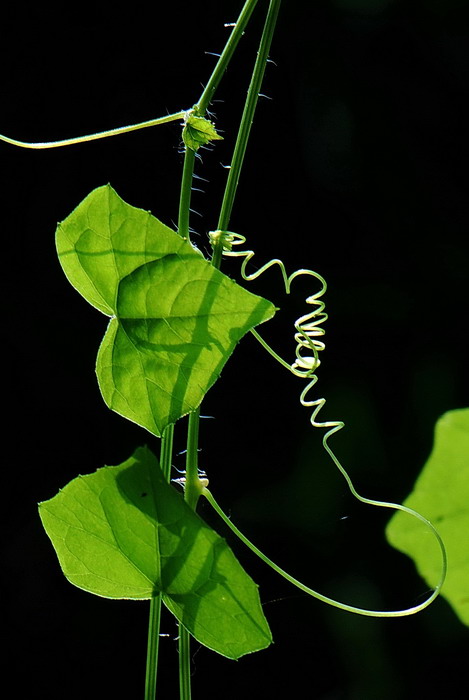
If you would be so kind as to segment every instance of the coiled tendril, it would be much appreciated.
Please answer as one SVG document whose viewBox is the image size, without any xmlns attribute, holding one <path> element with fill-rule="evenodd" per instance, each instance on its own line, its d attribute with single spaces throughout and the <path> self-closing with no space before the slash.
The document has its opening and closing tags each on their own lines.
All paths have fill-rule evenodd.
<svg viewBox="0 0 469 700">
<path fill-rule="evenodd" d="M 385 501 L 379 501 L 363 497 L 356 490 L 351 479 L 328 443 L 329 438 L 344 427 L 344 422 L 329 420 L 320 422 L 316 418 L 326 402 L 325 398 L 312 399 L 308 397 L 318 378 L 315 372 L 320 364 L 319 353 L 325 349 L 325 343 L 321 339 L 325 333 L 322 325 L 328 318 L 322 298 L 328 286 L 322 276 L 310 269 L 299 269 L 288 276 L 283 262 L 279 259 L 272 259 L 250 275 L 245 270 L 255 253 L 251 250 L 233 250 L 233 246 L 243 246 L 246 242 L 246 237 L 233 232 L 217 230 L 208 234 L 212 247 L 222 245 L 223 256 L 243 258 L 241 266 L 241 274 L 244 280 L 251 281 L 256 279 L 273 266 L 279 266 L 283 279 L 286 293 L 289 294 L 293 280 L 300 276 L 311 276 L 320 282 L 320 290 L 306 298 L 306 303 L 315 308 L 294 321 L 296 349 L 295 353 L 296 359 L 291 365 L 278 355 L 254 329 L 250 331 L 268 352 L 283 366 L 295 375 L 308 382 L 300 395 L 300 401 L 303 406 L 313 409 L 310 419 L 312 427 L 326 429 L 322 440 L 324 448 L 344 478 L 353 496 L 361 502 L 373 506 L 402 511 L 418 519 L 429 529 L 436 539 L 440 548 L 442 559 L 441 575 L 439 581 L 428 598 L 418 605 L 397 611 L 377 611 L 360 608 L 337 601 L 321 594 L 293 578 L 265 555 L 239 531 L 215 500 L 208 488 L 204 487 L 202 493 L 231 530 L 254 552 L 274 570 L 306 593 L 328 604 L 346 611 L 374 617 L 399 617 L 414 614 L 426 608 L 439 595 L 446 576 L 447 566 L 447 558 L 445 546 L 439 533 L 430 521 L 416 511 L 403 505 Z"/>
</svg>

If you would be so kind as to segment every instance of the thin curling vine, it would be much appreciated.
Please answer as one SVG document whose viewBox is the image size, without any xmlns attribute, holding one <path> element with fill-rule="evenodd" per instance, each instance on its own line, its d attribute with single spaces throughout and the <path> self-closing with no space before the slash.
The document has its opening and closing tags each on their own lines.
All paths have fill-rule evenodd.
<svg viewBox="0 0 469 700">
<path fill-rule="evenodd" d="M 317 420 L 326 400 L 308 398 L 316 382 L 324 334 L 326 282 L 317 272 L 301 268 L 288 276 L 282 261 L 275 258 L 250 275 L 246 269 L 254 254 L 252 250 L 238 250 L 246 238 L 228 231 L 231 214 L 281 1 L 270 0 L 239 128 L 216 230 L 208 235 L 214 254 L 208 261 L 190 242 L 190 201 L 197 150 L 222 138 L 205 113 L 257 5 L 257 0 L 247 0 L 201 96 L 191 108 L 134 125 L 56 142 L 28 143 L 1 136 L 8 144 L 29 148 L 52 148 L 96 140 L 182 119 L 184 152 L 177 231 L 170 229 L 150 213 L 127 204 L 109 184 L 93 190 L 57 228 L 56 243 L 60 264 L 71 285 L 95 308 L 110 319 L 95 362 L 99 387 L 107 407 L 161 439 L 159 461 L 148 448 L 139 448 L 125 462 L 73 480 L 53 498 L 40 504 L 40 515 L 68 581 L 98 596 L 151 601 L 144 700 L 153 700 L 156 694 L 160 610 L 162 602 L 179 622 L 179 696 L 185 700 L 191 696 L 190 638 L 232 660 L 269 646 L 273 639 L 261 606 L 257 586 L 239 564 L 226 542 L 195 513 L 199 496 L 204 496 L 239 539 L 278 573 L 311 596 L 346 611 L 377 617 L 394 617 L 412 614 L 431 604 L 440 591 L 447 570 L 444 544 L 432 524 L 416 511 L 397 504 L 371 500 L 358 495 L 349 476 L 329 446 L 328 439 L 343 426 L 343 422 Z M 290 576 L 252 544 L 224 513 L 209 490 L 208 481 L 198 464 L 199 412 L 203 398 L 216 381 L 238 343 L 249 331 L 284 368 L 308 383 L 299 396 L 303 406 L 312 409 L 311 426 L 326 429 L 322 445 L 345 478 L 354 497 L 366 504 L 400 510 L 422 521 L 435 536 L 442 554 L 441 579 L 433 592 L 422 604 L 400 611 L 377 611 L 358 608 L 322 595 Z M 305 300 L 312 309 L 294 322 L 295 359 L 289 364 L 263 340 L 256 327 L 274 318 L 277 309 L 270 301 L 253 294 L 220 271 L 223 256 L 242 257 L 241 276 L 250 282 L 275 265 L 280 269 L 287 295 L 296 277 L 309 275 L 319 283 L 319 289 Z M 186 473 L 178 482 L 184 486 L 184 497 L 170 481 L 176 423 L 188 414 Z"/>
<path fill-rule="evenodd" d="M 283 262 L 278 259 L 272 259 L 251 274 L 246 273 L 246 267 L 255 255 L 253 250 L 236 251 L 232 247 L 246 244 L 246 238 L 233 232 L 215 231 L 208 234 L 213 248 L 221 243 L 225 257 L 242 257 L 241 275 L 244 280 L 251 281 L 258 279 L 263 273 L 275 266 L 280 269 L 286 293 L 290 294 L 292 282 L 300 276 L 308 276 L 316 278 L 320 283 L 320 290 L 306 298 L 306 304 L 317 307 L 312 311 L 303 315 L 294 322 L 296 349 L 296 359 L 291 365 L 280 357 L 265 341 L 254 328 L 251 332 L 272 357 L 294 375 L 308 381 L 300 396 L 300 403 L 305 407 L 314 409 L 310 418 L 312 427 L 326 429 L 323 439 L 324 448 L 345 479 L 351 492 L 356 499 L 365 504 L 400 511 L 406 513 L 422 522 L 437 541 L 441 555 L 441 571 L 440 578 L 435 588 L 422 603 L 405 609 L 394 611 L 382 611 L 361 608 L 337 601 L 310 588 L 286 572 L 262 552 L 240 531 L 223 511 L 206 485 L 202 493 L 225 523 L 243 542 L 252 551 L 284 578 L 304 592 L 334 607 L 350 612 L 371 617 L 401 617 L 411 615 L 421 611 L 430 605 L 440 593 L 447 573 L 447 557 L 444 543 L 440 535 L 432 523 L 416 511 L 400 504 L 366 498 L 357 492 L 350 477 L 327 442 L 329 438 L 344 427 L 343 421 L 317 421 L 317 416 L 327 401 L 323 398 L 310 400 L 306 398 L 317 381 L 316 371 L 320 365 L 319 352 L 325 350 L 325 343 L 317 338 L 323 338 L 325 331 L 321 326 L 328 318 L 322 298 L 328 286 L 322 276 L 312 270 L 299 269 L 288 276 Z M 310 351 L 311 355 L 303 355 L 305 349 Z"/>
</svg>

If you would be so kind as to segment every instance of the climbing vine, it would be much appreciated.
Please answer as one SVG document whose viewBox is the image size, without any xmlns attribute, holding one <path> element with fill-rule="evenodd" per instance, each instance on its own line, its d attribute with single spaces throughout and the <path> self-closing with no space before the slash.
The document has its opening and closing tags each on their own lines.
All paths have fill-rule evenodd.
<svg viewBox="0 0 469 700">
<path fill-rule="evenodd" d="M 447 571 L 444 542 L 430 521 L 408 506 L 362 497 L 331 447 L 330 438 L 343 427 L 342 421 L 319 417 L 326 400 L 315 395 L 320 358 L 325 349 L 324 336 L 326 282 L 320 274 L 304 267 L 289 274 L 280 258 L 275 258 L 250 273 L 254 252 L 243 248 L 247 238 L 229 230 L 232 210 L 266 64 L 280 8 L 280 0 L 270 0 L 216 226 L 207 236 L 213 254 L 207 259 L 191 240 L 191 194 L 195 163 L 201 149 L 223 138 L 208 110 L 220 82 L 257 5 L 257 0 L 247 0 L 198 102 L 173 114 L 124 127 L 55 142 L 31 143 L 1 136 L 10 145 L 35 149 L 63 147 L 180 121 L 184 161 L 180 190 L 178 225 L 171 229 L 152 214 L 126 203 L 109 184 L 94 189 L 56 229 L 56 244 L 59 261 L 69 282 L 90 304 L 109 319 L 97 356 L 96 375 L 103 400 L 110 409 L 162 440 L 159 458 L 142 445 L 120 465 L 100 468 L 95 473 L 77 477 L 52 498 L 39 505 L 40 516 L 58 556 L 63 573 L 72 584 L 101 597 L 151 601 L 145 698 L 151 700 L 156 694 L 160 610 L 163 603 L 179 623 L 180 697 L 186 700 L 191 696 L 190 661 L 190 638 L 232 660 L 267 647 L 273 640 L 256 586 L 224 540 L 196 514 L 198 499 L 203 496 L 233 533 L 269 566 L 305 593 L 342 610 L 372 617 L 398 617 L 413 614 L 427 607 L 440 592 Z M 278 365 L 302 381 L 298 400 L 309 412 L 311 427 L 321 429 L 324 448 L 345 479 L 352 494 L 363 504 L 401 511 L 420 521 L 437 541 L 441 554 L 439 581 L 423 602 L 398 611 L 365 609 L 335 600 L 301 583 L 261 552 L 222 510 L 209 488 L 209 476 L 198 467 L 200 407 L 206 394 L 219 379 L 222 370 L 246 334 L 251 333 Z M 294 280 L 307 277 L 312 289 L 306 300 L 307 309 L 295 322 L 291 333 L 296 346 L 291 358 L 285 359 L 262 338 L 262 324 L 275 322 L 276 306 L 225 275 L 221 267 L 225 257 L 241 258 L 241 277 L 247 284 L 274 266 L 279 269 L 286 296 L 294 292 Z M 186 471 L 171 484 L 175 425 L 188 415 Z"/>
</svg>

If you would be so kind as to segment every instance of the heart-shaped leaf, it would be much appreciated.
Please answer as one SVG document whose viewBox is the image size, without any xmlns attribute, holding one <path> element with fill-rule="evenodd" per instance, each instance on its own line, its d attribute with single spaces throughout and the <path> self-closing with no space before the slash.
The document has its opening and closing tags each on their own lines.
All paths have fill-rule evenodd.
<svg viewBox="0 0 469 700">
<path fill-rule="evenodd" d="M 40 504 L 39 509 L 42 521 L 56 551 L 64 574 L 71 583 L 94 594 L 110 598 L 148 599 L 161 592 L 165 604 L 199 642 L 225 656 L 235 658 L 264 648 L 271 643 L 271 634 L 261 608 L 257 586 L 244 571 L 225 541 L 191 510 L 179 493 L 166 482 L 154 455 L 147 448 L 139 448 L 129 460 L 116 467 L 104 467 L 93 474 L 77 477 L 53 498 Z"/>
<path fill-rule="evenodd" d="M 93 191 L 57 229 L 57 247 L 62 266 L 69 280 L 89 302 L 112 318 L 98 354 L 97 367 L 98 380 L 103 397 L 110 408 L 159 436 L 167 426 L 198 407 L 207 391 L 215 382 L 237 343 L 249 330 L 273 316 L 276 309 L 270 302 L 249 292 L 218 271 L 189 243 L 148 213 L 125 204 L 108 185 Z"/>
</svg>

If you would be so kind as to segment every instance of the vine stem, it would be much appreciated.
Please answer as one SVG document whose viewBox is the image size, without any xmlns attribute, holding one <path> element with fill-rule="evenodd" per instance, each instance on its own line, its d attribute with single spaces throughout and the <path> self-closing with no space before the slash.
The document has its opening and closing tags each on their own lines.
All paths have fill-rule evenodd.
<svg viewBox="0 0 469 700">
<path fill-rule="evenodd" d="M 156 693 L 157 674 L 158 666 L 159 643 L 161 612 L 161 602 L 162 604 L 161 594 L 152 597 L 150 601 L 150 607 L 148 633 L 147 654 L 145 685 L 145 700 L 154 700 Z"/>
<path fill-rule="evenodd" d="M 198 471 L 198 434 L 199 430 L 200 408 L 189 415 L 188 427 L 186 461 L 184 499 L 194 511 L 202 489 L 197 486 L 199 484 Z M 191 700 L 191 678 L 190 655 L 190 632 L 179 622 L 179 678 L 180 700 Z"/>
<path fill-rule="evenodd" d="M 251 80 L 239 128 L 221 208 L 218 223 L 217 229 L 223 231 L 228 229 L 234 202 L 252 125 L 268 58 L 282 0 L 270 0 L 269 7 Z M 221 238 L 214 248 L 212 263 L 216 268 L 220 269 L 223 249 L 223 244 Z"/>
<path fill-rule="evenodd" d="M 420 604 L 402 610 L 386 611 L 371 610 L 349 605 L 328 597 L 310 588 L 289 574 L 275 563 L 260 550 L 238 529 L 224 512 L 208 489 L 204 487 L 203 494 L 215 511 L 236 536 L 254 553 L 277 573 L 301 590 L 307 594 L 329 605 L 344 611 L 375 618 L 396 618 L 415 614 L 423 610 L 431 604 L 439 594 L 445 579 L 447 567 L 447 560 L 445 546 L 439 534 L 432 524 L 418 512 L 403 505 L 384 502 L 373 501 L 369 499 L 365 499 L 357 494 L 353 488 L 347 475 L 348 482 L 354 495 L 358 497 L 360 501 L 373 505 L 390 508 L 405 512 L 412 516 L 417 518 L 430 529 L 437 539 L 441 551 L 443 565 L 440 580 L 430 596 Z M 330 454 L 331 452 L 326 443 L 328 436 L 334 431 L 330 431 L 325 437 L 323 443 Z M 345 472 L 341 466 L 341 473 Z M 334 455 L 333 460 L 337 461 Z"/>
<path fill-rule="evenodd" d="M 203 117 L 210 103 L 228 65 L 258 2 L 258 0 L 247 0 L 241 12 L 228 40 L 210 77 L 208 82 L 195 106 L 197 113 Z"/>
<path fill-rule="evenodd" d="M 190 227 L 189 229 L 191 196 L 194 169 L 196 153 L 187 147 L 185 151 L 179 203 L 178 226 L 178 234 L 190 241 Z"/>
<path fill-rule="evenodd" d="M 182 111 L 165 116 L 132 125 L 126 126 L 73 138 L 47 142 L 27 142 L 11 138 L 0 134 L 0 140 L 15 146 L 36 150 L 56 148 L 66 146 L 97 140 L 138 130 L 182 119 L 186 116 L 186 111 Z"/>
<path fill-rule="evenodd" d="M 145 700 L 155 700 L 156 694 L 160 629 L 161 611 L 162 597 L 160 593 L 151 598 L 150 607 L 148 631 L 147 654 L 145 685 Z M 174 434 L 174 426 L 172 423 L 164 430 L 161 441 L 160 452 L 160 465 L 165 478 L 169 483 L 171 471 Z"/>
<path fill-rule="evenodd" d="M 258 0 L 247 0 L 209 80 L 198 102 L 194 107 L 195 112 L 200 116 L 204 115 L 210 103 L 253 12 Z M 204 487 L 198 476 L 198 442 L 200 415 L 200 408 L 189 415 L 186 461 L 185 490 L 184 497 L 187 503 L 195 510 L 198 499 Z M 195 160 L 195 152 L 186 147 L 184 161 L 179 210 L 179 222 L 178 233 L 190 241 L 190 229 L 189 225 L 191 192 Z M 179 676 L 180 700 L 191 700 L 190 652 L 190 634 L 180 622 L 179 627 Z"/>
<path fill-rule="evenodd" d="M 181 236 L 190 240 L 189 228 L 192 185 L 196 152 L 186 147 L 184 155 L 184 160 L 180 194 L 178 224 L 178 232 Z M 190 648 L 190 634 L 180 621 L 178 627 L 179 674 L 179 686 L 180 700 L 191 700 Z M 194 413 L 189 414 L 188 437 L 188 444 L 190 440 L 191 426 L 195 422 Z M 187 477 L 187 466 L 188 456 L 186 459 L 186 479 Z M 185 491 L 185 500 L 187 500 L 186 495 Z"/>
</svg>

